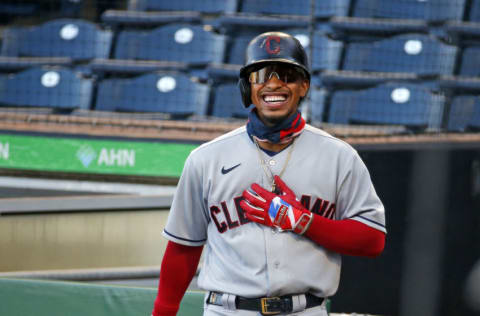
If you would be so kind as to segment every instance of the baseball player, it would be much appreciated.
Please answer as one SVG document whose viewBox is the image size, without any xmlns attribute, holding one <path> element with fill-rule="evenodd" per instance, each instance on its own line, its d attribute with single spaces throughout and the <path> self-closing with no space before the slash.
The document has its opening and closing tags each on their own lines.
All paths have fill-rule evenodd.
<svg viewBox="0 0 480 316">
<path fill-rule="evenodd" d="M 161 267 L 158 294 L 154 304 L 153 315 L 175 315 L 184 294 L 195 273 L 203 248 L 205 248 L 203 264 L 197 284 L 206 291 L 203 315 L 327 315 L 325 299 L 333 295 L 338 288 L 342 255 L 375 257 L 383 251 L 386 234 L 384 208 L 374 189 L 366 167 L 357 153 L 351 146 L 321 130 L 306 124 L 297 107 L 309 90 L 310 76 L 306 54 L 299 42 L 292 36 L 279 32 L 267 32 L 255 37 L 247 47 L 247 62 L 240 72 L 239 84 L 245 106 L 254 105 L 246 125 L 200 146 L 191 153 L 186 161 L 163 234 L 169 240 Z"/>
</svg>

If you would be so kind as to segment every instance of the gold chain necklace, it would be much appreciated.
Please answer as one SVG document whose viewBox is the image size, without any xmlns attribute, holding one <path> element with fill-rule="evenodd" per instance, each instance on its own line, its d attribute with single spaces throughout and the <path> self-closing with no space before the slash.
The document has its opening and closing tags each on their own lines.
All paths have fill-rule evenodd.
<svg viewBox="0 0 480 316">
<path fill-rule="evenodd" d="M 259 158 L 260 163 L 262 167 L 267 178 L 270 178 L 271 182 L 271 192 L 275 192 L 276 190 L 276 186 L 273 173 L 270 168 L 266 163 L 265 159 L 263 159 L 262 154 L 263 156 L 262 151 L 258 143 L 257 138 L 253 137 L 254 142 L 256 146 L 257 151 Z M 291 156 L 295 142 L 295 138 L 294 138 L 287 154 L 287 157 L 285 162 L 279 174 L 280 179 L 285 171 Z"/>
</svg>

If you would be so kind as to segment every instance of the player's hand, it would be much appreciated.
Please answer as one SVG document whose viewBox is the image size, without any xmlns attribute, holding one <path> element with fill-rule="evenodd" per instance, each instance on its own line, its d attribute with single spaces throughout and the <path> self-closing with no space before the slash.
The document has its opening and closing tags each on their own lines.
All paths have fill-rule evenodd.
<svg viewBox="0 0 480 316">
<path fill-rule="evenodd" d="M 295 208 L 300 209 L 304 209 L 304 206 L 297 199 L 295 194 L 283 181 L 278 175 L 275 175 L 274 178 L 275 184 L 278 192 L 282 199 L 283 200 L 291 205 Z"/>
<path fill-rule="evenodd" d="M 298 234 L 303 234 L 308 228 L 313 218 L 311 212 L 306 209 L 297 201 L 293 192 L 280 179 L 280 183 L 275 179 L 276 184 L 279 185 L 279 190 L 287 189 L 286 193 L 281 191 L 279 195 L 266 190 L 256 183 L 252 184 L 251 188 L 244 191 L 243 194 L 244 199 L 239 203 L 245 212 L 245 216 L 250 220 L 268 226 L 272 227 L 280 231 L 292 231 Z M 288 199 L 291 203 L 287 202 Z"/>
</svg>

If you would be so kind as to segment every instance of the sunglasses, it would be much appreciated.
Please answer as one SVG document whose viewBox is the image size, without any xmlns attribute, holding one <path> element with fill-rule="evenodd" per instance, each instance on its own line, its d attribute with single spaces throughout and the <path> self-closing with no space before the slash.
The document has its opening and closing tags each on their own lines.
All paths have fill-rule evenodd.
<svg viewBox="0 0 480 316">
<path fill-rule="evenodd" d="M 249 82 L 257 84 L 261 84 L 265 83 L 273 77 L 271 76 L 276 76 L 277 78 L 285 83 L 291 83 L 306 79 L 306 75 L 300 68 L 292 66 L 274 64 L 276 65 L 269 65 L 259 69 L 250 73 L 249 78 Z"/>
</svg>

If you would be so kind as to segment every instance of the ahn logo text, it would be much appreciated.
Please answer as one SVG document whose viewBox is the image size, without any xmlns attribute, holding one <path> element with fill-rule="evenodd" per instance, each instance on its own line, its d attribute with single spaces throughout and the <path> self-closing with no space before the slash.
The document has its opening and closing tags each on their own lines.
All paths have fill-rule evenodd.
<svg viewBox="0 0 480 316">
<path fill-rule="evenodd" d="M 98 162 L 99 166 L 103 165 L 107 166 L 128 167 L 135 167 L 135 150 L 127 149 L 102 148 L 99 155 Z"/>
</svg>

